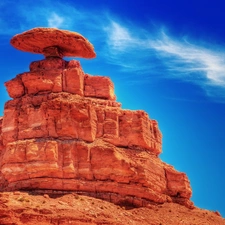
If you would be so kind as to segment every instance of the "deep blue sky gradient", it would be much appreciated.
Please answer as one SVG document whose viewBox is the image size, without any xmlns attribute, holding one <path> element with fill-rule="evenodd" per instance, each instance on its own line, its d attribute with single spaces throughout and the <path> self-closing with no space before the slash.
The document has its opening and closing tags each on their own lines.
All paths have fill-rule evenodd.
<svg viewBox="0 0 225 225">
<path fill-rule="evenodd" d="M 193 191 L 192 199 L 196 206 L 220 212 L 225 217 L 224 189 L 225 183 L 225 76 L 225 1 L 197 1 L 159 0 L 155 1 L 147 0 L 106 0 L 66 1 L 61 0 L 33 1 L 8 1 L 0 4 L 0 45 L 1 57 L 0 64 L 1 68 L 0 85 L 1 96 L 0 105 L 0 114 L 3 115 L 4 102 L 9 99 L 3 83 L 21 73 L 27 71 L 30 62 L 42 58 L 42 56 L 21 52 L 10 46 L 9 41 L 13 35 L 38 26 L 47 27 L 52 26 L 79 32 L 89 39 L 95 47 L 97 58 L 92 60 L 81 60 L 84 71 L 93 75 L 105 75 L 110 77 L 114 83 L 117 99 L 124 109 L 145 110 L 152 119 L 156 119 L 163 134 L 163 152 L 160 157 L 164 161 L 172 165 L 178 170 L 186 173 L 190 180 Z"/>
</svg>

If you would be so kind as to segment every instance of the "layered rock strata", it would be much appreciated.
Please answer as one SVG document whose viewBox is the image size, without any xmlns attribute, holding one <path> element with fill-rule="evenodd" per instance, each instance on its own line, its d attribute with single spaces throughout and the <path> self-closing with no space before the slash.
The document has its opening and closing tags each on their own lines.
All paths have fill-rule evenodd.
<svg viewBox="0 0 225 225">
<path fill-rule="evenodd" d="M 0 163 L 0 191 L 25 190 L 71 192 L 76 192 L 100 198 L 119 204 L 124 203 L 136 206 L 145 206 L 150 203 L 176 202 L 192 208 L 192 203 L 190 199 L 192 191 L 187 176 L 183 173 L 177 172 L 173 167 L 162 162 L 158 157 L 162 149 L 162 136 L 156 121 L 149 118 L 145 111 L 136 111 L 124 110 L 116 100 L 112 81 L 107 77 L 89 75 L 84 73 L 79 62 L 75 60 L 66 61 L 57 56 L 49 56 L 42 60 L 30 63 L 30 71 L 18 75 L 13 79 L 5 83 L 9 95 L 12 99 L 5 104 L 4 115 L 0 120 L 0 148 L 1 152 Z"/>
</svg>

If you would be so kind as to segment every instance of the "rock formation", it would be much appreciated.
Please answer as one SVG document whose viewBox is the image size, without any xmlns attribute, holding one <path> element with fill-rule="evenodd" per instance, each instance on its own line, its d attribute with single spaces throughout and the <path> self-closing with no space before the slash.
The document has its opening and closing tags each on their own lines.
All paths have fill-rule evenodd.
<svg viewBox="0 0 225 225">
<path fill-rule="evenodd" d="M 13 79 L 5 83 L 9 95 L 12 99 L 5 104 L 4 115 L 0 120 L 0 187 L 0 191 L 25 190 L 33 190 L 41 192 L 74 192 L 99 198 L 118 204 L 126 204 L 136 206 L 145 206 L 151 203 L 175 202 L 190 207 L 194 206 L 190 199 L 192 193 L 187 175 L 177 171 L 171 166 L 161 161 L 158 156 L 162 150 L 162 137 L 156 121 L 149 118 L 145 111 L 136 111 L 124 110 L 116 100 L 112 81 L 107 77 L 85 74 L 77 60 L 66 61 L 61 57 L 68 56 L 91 58 L 95 56 L 92 45 L 83 37 L 76 33 L 51 28 L 37 28 L 18 35 L 11 40 L 11 44 L 21 50 L 44 54 L 46 59 L 30 63 L 30 71 L 18 75 Z"/>
<path fill-rule="evenodd" d="M 58 57 L 62 58 L 64 56 L 73 56 L 87 58 L 94 58 L 96 55 L 93 46 L 88 40 L 78 33 L 69 31 L 49 28 L 35 28 L 18 35 L 16 35 L 11 39 L 11 43 L 16 49 L 24 51 L 34 53 L 40 53 L 45 55 L 45 57 Z"/>
<path fill-rule="evenodd" d="M 31 193 L 15 191 L 13 192 L 8 192 L 0 193 L 0 224 L 3 225 L 104 225 L 141 225 L 221 225 L 225 225 L 225 220 L 220 216 L 219 212 L 213 212 L 196 208 L 190 210 L 186 207 L 176 203 L 152 204 L 146 207 L 136 208 L 129 208 L 118 206 L 109 202 L 91 197 L 78 195 L 75 193 L 61 195 L 56 197 L 46 194 L 34 195 Z"/>
</svg>

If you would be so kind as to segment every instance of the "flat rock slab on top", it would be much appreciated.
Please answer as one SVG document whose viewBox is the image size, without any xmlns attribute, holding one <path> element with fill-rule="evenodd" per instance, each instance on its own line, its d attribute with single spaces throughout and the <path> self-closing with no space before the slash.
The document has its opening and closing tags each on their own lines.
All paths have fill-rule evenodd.
<svg viewBox="0 0 225 225">
<path fill-rule="evenodd" d="M 78 33 L 65 30 L 61 30 L 54 28 L 35 28 L 28 31 L 16 35 L 12 38 L 10 42 L 16 49 L 28 52 L 44 54 L 46 56 L 44 57 L 55 56 L 61 57 L 65 56 L 72 57 L 93 58 L 96 56 L 93 45 L 84 37 Z"/>
</svg>

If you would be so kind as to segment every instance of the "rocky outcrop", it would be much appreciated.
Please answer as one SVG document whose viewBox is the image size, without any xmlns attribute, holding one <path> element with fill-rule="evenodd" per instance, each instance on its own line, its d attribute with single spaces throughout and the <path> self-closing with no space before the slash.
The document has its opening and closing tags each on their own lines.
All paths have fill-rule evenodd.
<svg viewBox="0 0 225 225">
<path fill-rule="evenodd" d="M 33 53 L 40 53 L 47 57 L 55 56 L 60 57 L 67 56 L 89 58 L 93 58 L 96 56 L 93 45 L 84 37 L 78 33 L 65 30 L 60 30 L 56 28 L 35 28 L 20 34 L 18 34 L 13 37 L 10 42 L 16 49 Z"/>
<path fill-rule="evenodd" d="M 126 225 L 161 225 L 179 225 L 183 224 L 188 225 L 225 225 L 225 220 L 221 217 L 219 212 L 213 212 L 196 208 L 191 210 L 182 205 L 173 203 L 155 204 L 150 204 L 146 207 L 138 208 L 134 208 L 125 205 L 117 206 L 106 201 L 86 196 L 81 196 L 74 193 L 57 195 L 53 194 L 35 195 L 31 192 L 22 192 L 17 191 L 13 192 L 8 192 L 0 193 L 0 225 L 12 224 L 21 225 L 54 225 L 58 224 L 63 225 L 94 225 L 98 224 L 117 225 L 125 224 Z"/>
<path fill-rule="evenodd" d="M 68 62 L 57 56 L 48 56 L 46 59 L 30 63 L 30 71 L 18 75 L 13 79 L 5 84 L 9 94 L 12 99 L 5 104 L 4 117 L 0 123 L 2 143 L 0 169 L 1 167 L 1 191 L 23 190 L 56 191 L 76 192 L 96 197 L 119 204 L 124 203 L 136 206 L 145 206 L 151 203 L 176 202 L 189 207 L 193 206 L 190 200 L 192 191 L 187 176 L 183 173 L 178 172 L 172 167 L 162 162 L 158 156 L 162 150 L 162 136 L 156 121 L 149 118 L 145 111 L 132 111 L 122 109 L 120 103 L 116 102 L 113 84 L 109 78 L 100 76 L 92 76 L 84 73 L 79 62 L 74 60 Z"/>
</svg>

